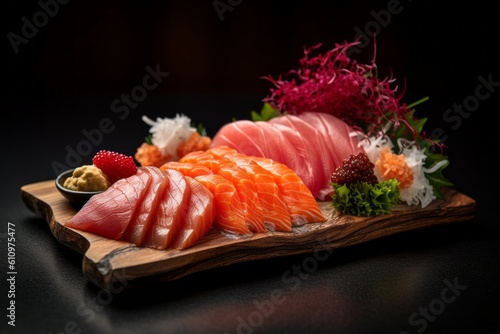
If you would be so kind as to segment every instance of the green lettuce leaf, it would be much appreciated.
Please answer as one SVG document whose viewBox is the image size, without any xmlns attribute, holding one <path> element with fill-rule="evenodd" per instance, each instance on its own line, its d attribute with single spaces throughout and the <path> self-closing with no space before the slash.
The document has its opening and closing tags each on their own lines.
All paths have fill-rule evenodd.
<svg viewBox="0 0 500 334">
<path fill-rule="evenodd" d="M 259 113 L 255 111 L 251 111 L 251 115 L 252 121 L 256 122 L 257 121 L 267 121 L 271 119 L 280 115 L 279 111 L 273 107 L 268 103 L 264 103 L 263 107 Z"/>
<path fill-rule="evenodd" d="M 332 204 L 334 208 L 342 213 L 359 216 L 376 216 L 384 214 L 391 213 L 393 206 L 397 204 L 400 200 L 399 183 L 396 179 L 393 179 L 375 184 L 371 184 L 364 182 L 360 182 L 349 185 L 341 185 L 334 183 L 332 185 L 335 191 Z"/>
</svg>

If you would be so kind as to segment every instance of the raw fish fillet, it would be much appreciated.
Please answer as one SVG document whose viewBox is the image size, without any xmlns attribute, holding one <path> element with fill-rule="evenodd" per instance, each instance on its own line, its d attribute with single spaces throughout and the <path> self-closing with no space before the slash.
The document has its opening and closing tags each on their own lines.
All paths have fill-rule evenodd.
<svg viewBox="0 0 500 334">
<path fill-rule="evenodd" d="M 331 175 L 337 167 L 341 165 L 342 161 L 350 155 L 362 152 L 362 148 L 358 147 L 358 139 L 350 135 L 351 129 L 346 123 L 332 115 L 312 112 L 306 112 L 296 116 L 288 115 L 281 116 L 271 119 L 266 126 L 260 122 L 254 122 L 243 120 L 232 122 L 225 125 L 212 137 L 211 148 L 221 146 L 228 146 L 246 155 L 268 158 L 287 166 L 297 173 L 300 178 L 309 189 L 314 197 L 323 201 L 332 190 L 330 183 Z"/>
<path fill-rule="evenodd" d="M 235 163 L 224 158 L 217 157 L 207 151 L 202 153 L 198 152 L 193 152 L 180 159 L 180 163 L 190 163 L 194 165 L 201 165 L 209 169 L 215 174 L 221 175 L 226 179 L 233 183 L 238 193 L 242 206 L 245 221 L 252 232 L 266 232 L 267 229 L 264 223 L 264 219 L 263 210 L 255 183 L 245 170 L 241 168 Z"/>
<path fill-rule="evenodd" d="M 182 223 L 178 232 L 174 239 L 171 243 L 171 247 L 178 249 L 185 249 L 192 246 L 204 235 L 209 231 L 216 216 L 216 212 L 213 194 L 204 186 L 199 182 L 188 176 L 184 176 L 190 189 L 190 197 L 187 206 L 187 211 L 186 218 Z"/>
<path fill-rule="evenodd" d="M 212 172 L 210 169 L 200 164 L 184 162 L 175 161 L 171 161 L 166 163 L 159 168 L 162 170 L 169 169 L 173 169 L 178 171 L 182 173 L 183 175 L 192 177 L 193 178 L 197 176 L 202 175 L 211 174 Z"/>
<path fill-rule="evenodd" d="M 147 193 L 151 180 L 151 175 L 139 168 L 136 174 L 127 178 L 121 179 L 116 182 L 105 191 L 99 194 L 92 196 L 76 214 L 76 215 L 66 222 L 64 226 L 93 233 L 111 239 L 120 239 L 134 214 L 136 206 L 141 202 Z"/>
<path fill-rule="evenodd" d="M 269 153 L 266 148 L 267 136 L 270 134 L 266 132 L 254 122 L 248 120 L 240 120 L 226 124 L 222 127 L 219 130 L 212 140 L 211 147 L 223 146 L 225 145 L 234 148 L 240 152 L 247 155 L 258 156 L 264 156 Z"/>
<path fill-rule="evenodd" d="M 292 225 L 297 226 L 313 222 L 321 222 L 326 220 L 319 207 L 318 203 L 311 192 L 294 171 L 285 165 L 266 158 L 256 157 L 252 159 L 265 169 L 272 173 L 279 188 L 290 214 Z"/>
<path fill-rule="evenodd" d="M 294 171 L 285 165 L 277 162 L 271 159 L 259 157 L 250 157 L 249 155 L 248 159 L 255 162 L 273 175 L 275 182 L 278 186 L 281 194 L 289 212 L 292 224 L 296 226 L 301 225 L 305 223 L 326 221 L 316 201 L 311 192 Z M 235 150 L 227 146 L 219 146 L 207 150 L 217 156 L 229 159 L 231 155 L 236 156 L 243 156 Z"/>
<path fill-rule="evenodd" d="M 197 181 L 206 187 L 213 194 L 216 208 L 216 216 L 213 223 L 214 227 L 227 234 L 242 236 L 248 236 L 252 234 L 245 221 L 244 216 L 243 209 L 239 195 L 235 187 L 232 182 L 217 174 L 209 174 L 207 175 L 200 175 L 194 178 Z"/>
<path fill-rule="evenodd" d="M 272 230 L 290 232 L 292 229 L 291 219 L 285 202 L 272 174 L 253 161 L 247 156 L 243 154 L 235 153 L 237 154 L 228 154 L 223 157 L 236 163 L 239 167 L 243 168 L 253 181 L 255 185 L 262 208 L 264 221 L 268 229 Z"/>
<path fill-rule="evenodd" d="M 167 169 L 163 171 L 168 179 L 168 186 L 165 190 L 161 200 L 158 205 L 143 243 L 143 245 L 149 247 L 161 250 L 168 248 L 180 229 L 184 220 L 187 219 L 188 205 L 191 189 L 188 185 L 186 180 L 183 174 L 175 170 Z"/>
<path fill-rule="evenodd" d="M 242 205 L 245 221 L 252 232 L 266 232 L 267 228 L 265 224 L 265 220 L 261 201 L 259 197 L 258 188 L 253 179 L 248 174 L 246 171 L 235 164 L 223 164 L 218 170 L 217 174 L 222 176 L 233 183 L 240 197 Z"/>
<path fill-rule="evenodd" d="M 331 151 L 337 154 L 336 155 L 335 166 L 340 166 L 343 160 L 347 158 L 351 155 L 355 155 L 359 153 L 364 152 L 363 148 L 359 146 L 359 141 L 356 136 L 351 136 L 353 129 L 341 120 L 332 115 L 324 113 L 305 112 L 298 115 L 297 116 L 315 128 L 323 134 L 326 140 L 330 142 L 330 146 L 335 148 Z"/>
<path fill-rule="evenodd" d="M 329 146 L 325 135 L 313 126 L 309 124 L 297 116 L 289 115 L 286 117 L 275 117 L 268 122 L 272 125 L 280 124 L 288 127 L 293 131 L 282 131 L 287 134 L 294 133 L 299 133 L 300 143 L 295 142 L 291 145 L 298 147 L 303 143 L 305 147 L 303 154 L 299 154 L 302 163 L 307 170 L 302 174 L 309 172 L 309 187 L 312 192 L 317 194 L 323 189 L 330 187 L 330 182 L 331 176 L 337 165 L 337 155 L 331 149 L 332 145 Z M 288 166 L 292 165 L 289 161 L 284 160 L 284 164 Z M 295 137 L 289 136 L 291 142 Z"/>
<path fill-rule="evenodd" d="M 159 204 L 163 199 L 165 190 L 168 186 L 169 179 L 167 178 L 165 173 L 158 168 L 147 166 L 149 167 L 142 167 L 143 171 L 151 175 L 151 183 L 147 192 L 142 201 L 136 207 L 135 212 L 122 237 L 123 240 L 133 243 L 138 246 L 142 245 L 147 232 L 149 230 L 151 223 L 154 219 L 156 214 L 156 210 Z"/>
</svg>

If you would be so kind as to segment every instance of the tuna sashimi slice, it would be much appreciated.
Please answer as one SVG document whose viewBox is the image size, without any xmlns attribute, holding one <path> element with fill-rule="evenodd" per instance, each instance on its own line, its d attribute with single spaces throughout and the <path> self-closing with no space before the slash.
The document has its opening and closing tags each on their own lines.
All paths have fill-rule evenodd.
<svg viewBox="0 0 500 334">
<path fill-rule="evenodd" d="M 136 210 L 122 237 L 123 240 L 133 243 L 138 246 L 142 245 L 147 232 L 149 230 L 151 223 L 155 217 L 157 208 L 164 195 L 164 191 L 168 186 L 169 179 L 165 177 L 165 173 L 156 167 L 149 166 L 140 168 L 146 173 L 151 174 L 151 184 L 144 198 L 136 208 Z"/>
<path fill-rule="evenodd" d="M 181 225 L 178 233 L 171 243 L 171 247 L 178 249 L 185 249 L 192 246 L 204 235 L 209 231 L 212 226 L 216 213 L 213 194 L 203 185 L 199 182 L 188 176 L 184 176 L 190 189 L 190 196 L 187 207 L 187 212 L 184 220 Z"/>
<path fill-rule="evenodd" d="M 337 166 L 336 163 L 337 156 L 325 135 L 313 126 L 299 117 L 292 115 L 288 115 L 281 117 L 277 117 L 270 120 L 269 123 L 273 124 L 281 124 L 289 127 L 296 133 L 300 134 L 300 139 L 304 142 L 307 152 L 305 158 L 299 151 L 299 159 L 305 159 L 308 168 L 306 173 L 302 173 L 302 169 L 297 168 L 296 172 L 300 176 L 302 180 L 309 188 L 315 198 L 324 189 L 329 188 L 331 176 Z M 291 164 L 284 160 L 276 160 L 288 166 L 296 166 L 296 164 Z M 293 155 L 292 150 L 288 155 Z M 289 141 L 294 141 L 291 137 Z M 284 132 L 288 134 L 291 132 Z"/>
<path fill-rule="evenodd" d="M 323 180 L 324 172 L 318 173 L 318 168 L 322 168 L 316 161 L 317 157 L 314 153 L 313 145 L 318 145 L 313 143 L 308 142 L 305 136 L 304 136 L 293 128 L 282 124 L 275 123 L 271 125 L 276 127 L 291 144 L 294 150 L 289 151 L 284 161 L 277 161 L 284 164 L 291 168 L 297 173 L 313 194 L 315 197 L 319 192 L 323 184 Z"/>
<path fill-rule="evenodd" d="M 252 159 L 265 169 L 272 173 L 284 199 L 291 217 L 291 221 L 294 226 L 302 225 L 306 223 L 326 221 L 326 219 L 320 209 L 318 203 L 307 186 L 302 181 L 298 175 L 291 169 L 285 165 L 270 159 L 258 157 Z"/>
<path fill-rule="evenodd" d="M 347 123 L 332 115 L 324 113 L 308 112 L 304 112 L 297 116 L 317 129 L 324 134 L 325 138 L 329 143 L 332 148 L 332 152 L 336 153 L 335 168 L 341 165 L 343 160 L 349 157 L 349 155 L 355 155 L 358 153 L 363 152 L 363 148 L 358 145 L 360 140 L 350 134 L 354 131 Z"/>
<path fill-rule="evenodd" d="M 127 178 L 118 180 L 105 191 L 99 194 L 92 196 L 76 215 L 65 223 L 65 226 L 93 233 L 111 239 L 117 240 L 121 238 L 135 212 L 135 208 L 141 203 L 144 198 L 150 184 L 151 179 L 151 175 L 139 168 L 136 174 Z"/>
<path fill-rule="evenodd" d="M 229 123 L 220 128 L 216 135 L 212 138 L 211 147 L 224 146 L 228 146 L 234 148 L 247 155 L 264 156 L 268 154 L 265 143 L 266 143 L 268 134 L 253 122 L 248 120 L 241 120 Z"/>
<path fill-rule="evenodd" d="M 232 182 L 217 174 L 209 174 L 195 177 L 194 179 L 206 187 L 213 194 L 216 210 L 216 216 L 212 225 L 224 233 L 235 235 L 244 236 L 248 236 L 252 234 L 245 221 L 244 216 L 243 209 L 239 195 L 235 187 Z"/>
<path fill-rule="evenodd" d="M 169 247 L 180 229 L 188 211 L 188 204 L 190 196 L 190 189 L 183 174 L 175 170 L 169 169 L 163 171 L 168 179 L 168 186 L 165 190 L 161 200 L 158 205 L 143 243 L 144 246 L 153 248 L 163 250 Z"/>
</svg>

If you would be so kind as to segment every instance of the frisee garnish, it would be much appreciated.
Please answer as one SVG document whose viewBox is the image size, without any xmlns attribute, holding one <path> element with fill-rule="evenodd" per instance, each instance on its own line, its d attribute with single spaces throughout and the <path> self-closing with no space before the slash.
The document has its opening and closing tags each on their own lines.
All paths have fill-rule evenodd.
<svg viewBox="0 0 500 334">
<path fill-rule="evenodd" d="M 372 184 L 365 182 L 359 182 L 348 185 L 343 185 L 332 183 L 332 186 L 335 192 L 332 203 L 333 207 L 342 213 L 359 216 L 376 216 L 391 213 L 393 208 L 400 200 L 399 183 L 396 179 L 391 179 L 380 183 Z"/>
</svg>

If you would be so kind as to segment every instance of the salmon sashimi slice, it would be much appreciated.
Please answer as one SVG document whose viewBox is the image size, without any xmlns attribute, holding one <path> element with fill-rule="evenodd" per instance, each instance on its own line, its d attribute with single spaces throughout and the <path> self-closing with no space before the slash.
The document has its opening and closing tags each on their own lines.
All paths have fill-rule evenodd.
<svg viewBox="0 0 500 334">
<path fill-rule="evenodd" d="M 188 204 L 190 196 L 190 189 L 183 174 L 175 170 L 167 169 L 163 172 L 168 180 L 168 186 L 165 190 L 161 200 L 155 212 L 154 217 L 148 230 L 143 245 L 149 247 L 161 250 L 167 249 L 175 238 L 183 223 L 188 211 Z"/>
<path fill-rule="evenodd" d="M 263 208 L 258 194 L 258 190 L 255 183 L 245 170 L 234 164 L 223 163 L 218 170 L 217 174 L 222 176 L 233 183 L 239 195 L 242 204 L 245 221 L 249 227 L 254 232 L 266 232 L 267 230 L 264 220 Z"/>
<path fill-rule="evenodd" d="M 240 167 L 244 169 L 253 181 L 256 186 L 257 193 L 263 210 L 264 222 L 268 230 L 291 232 L 292 228 L 290 215 L 286 204 L 277 184 L 276 183 L 272 174 L 244 154 L 235 153 L 233 154 L 226 154 L 225 157 L 231 161 L 235 162 Z"/>
<path fill-rule="evenodd" d="M 178 161 L 181 163 L 188 163 L 201 165 L 209 169 L 212 173 L 217 173 L 222 161 L 209 152 L 207 151 L 195 151 L 185 156 Z M 226 162 L 229 163 L 229 161 Z"/>
<path fill-rule="evenodd" d="M 232 147 L 225 145 L 219 145 L 221 146 L 217 146 L 209 148 L 206 152 L 210 154 L 215 157 L 222 158 L 227 158 L 226 155 L 231 155 L 240 154 L 238 150 Z"/>
<path fill-rule="evenodd" d="M 175 161 L 171 161 L 166 163 L 160 167 L 161 170 L 172 169 L 176 170 L 182 173 L 183 175 L 192 177 L 193 178 L 200 175 L 205 175 L 213 173 L 209 168 L 200 164 L 196 163 L 183 162 Z"/>
<path fill-rule="evenodd" d="M 202 154 L 188 157 L 187 161 L 192 161 L 192 165 L 201 165 L 209 169 L 215 174 L 221 175 L 226 179 L 233 183 L 238 193 L 242 206 L 245 221 L 252 232 L 266 232 L 267 229 L 264 223 L 263 209 L 258 196 L 256 185 L 244 169 L 241 168 L 234 162 L 224 158 L 216 156 L 207 151 Z M 186 161 L 181 158 L 181 162 Z"/>
<path fill-rule="evenodd" d="M 204 235 L 209 231 L 216 216 L 216 212 L 213 194 L 203 185 L 199 182 L 188 176 L 184 176 L 190 189 L 190 195 L 187 207 L 187 212 L 184 220 L 181 225 L 178 233 L 171 243 L 171 248 L 181 249 L 185 249 L 192 246 Z"/>
<path fill-rule="evenodd" d="M 316 200 L 307 186 L 302 181 L 298 175 L 291 169 L 285 165 L 270 159 L 258 157 L 251 158 L 265 169 L 271 172 L 283 196 L 284 200 L 287 205 L 291 218 L 292 224 L 295 226 L 302 225 L 306 223 L 317 222 L 321 222 L 326 220 Z"/>
<path fill-rule="evenodd" d="M 199 151 L 193 151 L 185 155 L 179 159 L 179 162 L 188 163 L 195 163 L 200 160 L 204 160 L 213 158 L 212 154 L 206 151 L 201 150 Z"/>
<path fill-rule="evenodd" d="M 252 233 L 246 223 L 244 217 L 243 207 L 238 193 L 232 182 L 217 174 L 210 174 L 206 175 L 201 175 L 193 178 L 207 188 L 213 194 L 216 208 L 216 216 L 212 225 L 224 233 L 232 235 L 247 236 L 251 235 Z"/>
<path fill-rule="evenodd" d="M 208 149 L 207 152 L 219 158 L 229 160 L 245 170 L 255 183 L 257 192 L 263 211 L 264 221 L 268 229 L 272 230 L 290 232 L 292 229 L 292 224 L 290 214 L 286 203 L 272 174 L 254 161 L 251 161 L 252 157 L 242 153 L 235 149 L 226 145 L 213 147 Z"/>
<path fill-rule="evenodd" d="M 133 243 L 138 246 L 142 245 L 143 242 L 152 220 L 154 219 L 158 205 L 162 201 L 165 191 L 168 187 L 169 180 L 163 171 L 156 167 L 150 166 L 142 167 L 144 172 L 149 173 L 151 176 L 152 181 L 147 193 L 141 203 L 136 208 L 136 210 L 121 239 Z"/>
<path fill-rule="evenodd" d="M 326 220 L 318 204 L 310 190 L 300 178 L 296 172 L 287 166 L 272 159 L 265 158 L 254 156 L 247 158 L 256 162 L 265 169 L 272 173 L 286 203 L 291 216 L 292 225 L 299 225 L 310 222 L 320 222 Z M 240 153 L 235 149 L 228 146 L 219 146 L 206 150 L 215 156 L 228 158 L 232 155 L 234 156 L 245 157 Z"/>
<path fill-rule="evenodd" d="M 134 214 L 136 206 L 141 203 L 148 190 L 151 180 L 151 175 L 139 168 L 136 174 L 126 178 L 118 180 L 105 191 L 99 194 L 92 196 L 76 214 L 76 215 L 66 222 L 64 226 L 92 233 L 111 239 L 117 240 L 121 238 L 132 218 Z"/>
</svg>

